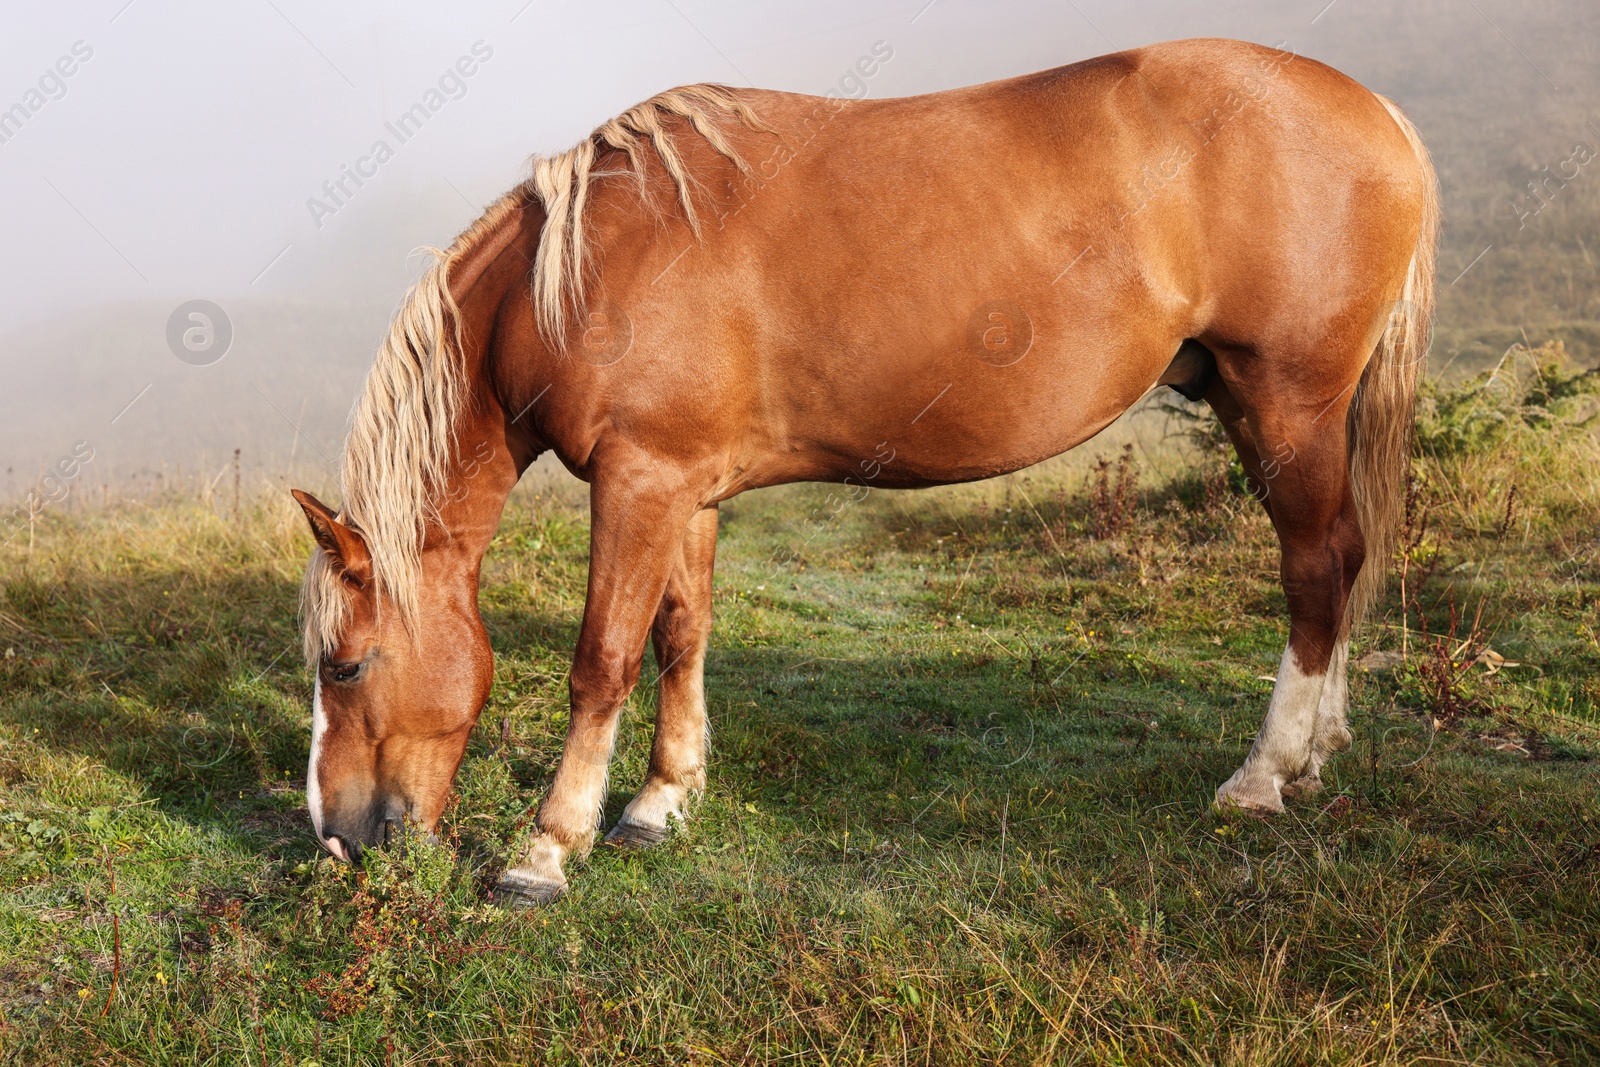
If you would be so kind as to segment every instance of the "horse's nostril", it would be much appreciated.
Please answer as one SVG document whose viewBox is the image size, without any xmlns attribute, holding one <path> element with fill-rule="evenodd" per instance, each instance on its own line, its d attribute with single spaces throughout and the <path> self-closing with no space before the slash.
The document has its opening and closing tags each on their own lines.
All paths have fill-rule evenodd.
<svg viewBox="0 0 1600 1067">
<path fill-rule="evenodd" d="M 354 864 L 359 864 L 363 848 L 362 843 L 356 838 L 346 837 L 336 833 L 332 833 L 322 839 L 323 845 L 338 859 Z"/>
</svg>

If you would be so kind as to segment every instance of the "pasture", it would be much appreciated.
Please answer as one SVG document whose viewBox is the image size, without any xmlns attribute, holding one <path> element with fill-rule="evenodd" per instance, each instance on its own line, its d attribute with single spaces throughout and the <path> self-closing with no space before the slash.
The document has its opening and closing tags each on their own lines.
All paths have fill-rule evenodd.
<svg viewBox="0 0 1600 1067">
<path fill-rule="evenodd" d="M 724 507 L 707 686 L 713 726 L 710 784 L 688 827 L 651 852 L 596 851 L 554 907 L 507 913 L 486 891 L 526 837 L 565 732 L 566 676 L 583 601 L 588 523 L 580 485 L 548 478 L 517 490 L 485 566 L 481 606 L 497 652 L 495 688 L 464 761 L 440 839 L 377 853 L 357 872 L 318 852 L 304 810 L 310 676 L 301 666 L 294 600 L 311 539 L 282 486 L 209 493 L 184 484 L 46 513 L 0 554 L 0 1063 L 246 1064 L 583 1063 L 1580 1063 L 1600 1060 L 1600 656 L 1595 605 L 1600 593 L 1600 451 L 1587 425 L 1596 386 L 1549 349 L 1511 355 L 1497 375 L 1427 392 L 1398 583 L 1357 643 L 1351 714 L 1355 745 L 1324 770 L 1327 791 L 1268 821 L 1217 817 L 1210 796 L 1241 759 L 1262 716 L 1285 635 L 1273 533 L 1212 436 L 1150 411 L 1070 458 L 994 483 L 848 502 L 817 485 L 751 494 Z M 612 820 L 643 775 L 653 703 L 648 676 L 627 707 L 606 814 Z"/>
</svg>

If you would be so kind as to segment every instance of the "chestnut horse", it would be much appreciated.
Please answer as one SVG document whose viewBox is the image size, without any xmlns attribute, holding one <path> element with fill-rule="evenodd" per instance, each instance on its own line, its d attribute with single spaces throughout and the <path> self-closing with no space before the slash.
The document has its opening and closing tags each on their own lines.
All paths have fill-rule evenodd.
<svg viewBox="0 0 1600 1067">
<path fill-rule="evenodd" d="M 503 899 L 543 903 L 565 890 L 564 861 L 593 847 L 620 708 L 637 682 L 647 639 L 662 670 L 649 775 L 605 840 L 622 846 L 656 843 L 706 782 L 703 668 L 709 636 L 719 503 L 747 489 L 804 480 L 914 489 L 1017 471 L 1089 439 L 1159 384 L 1210 404 L 1232 441 L 1279 536 L 1290 632 L 1264 722 L 1243 766 L 1216 791 L 1217 803 L 1265 813 L 1318 786 L 1322 762 L 1348 745 L 1345 674 L 1350 629 L 1386 579 L 1407 468 L 1413 401 L 1431 318 L 1438 193 L 1425 148 L 1398 107 L 1328 67 L 1290 52 L 1217 39 L 1139 48 L 1012 80 L 918 97 L 852 101 L 710 86 L 674 89 L 632 108 L 565 153 L 544 160 L 439 257 L 402 306 L 351 417 L 338 513 L 297 491 L 317 542 L 303 590 L 307 656 L 316 674 L 307 797 L 319 841 L 347 860 L 406 824 L 435 825 L 492 680 L 492 650 L 476 605 L 480 564 L 518 476 L 546 450 L 592 488 L 588 595 L 570 675 L 571 725 L 530 846 L 499 883 Z"/>
</svg>

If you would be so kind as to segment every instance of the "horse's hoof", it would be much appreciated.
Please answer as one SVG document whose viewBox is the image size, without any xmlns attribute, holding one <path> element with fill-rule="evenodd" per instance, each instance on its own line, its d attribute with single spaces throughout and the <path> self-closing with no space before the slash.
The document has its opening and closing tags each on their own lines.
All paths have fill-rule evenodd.
<svg viewBox="0 0 1600 1067">
<path fill-rule="evenodd" d="M 621 849 L 643 849 L 656 846 L 666 839 L 666 828 L 656 828 L 621 820 L 605 836 L 604 843 L 611 847 Z"/>
<path fill-rule="evenodd" d="M 1285 810 L 1279 788 L 1262 789 L 1258 783 L 1249 782 L 1236 775 L 1216 791 L 1213 807 L 1221 815 L 1244 815 L 1257 818 L 1263 818 L 1281 813 Z M 1267 785 L 1271 787 L 1271 779 L 1267 779 Z"/>
<path fill-rule="evenodd" d="M 1324 787 L 1319 775 L 1307 775 L 1285 785 L 1281 791 L 1283 797 L 1289 799 L 1300 799 L 1312 797 L 1322 792 Z"/>
<path fill-rule="evenodd" d="M 1274 808 L 1252 804 L 1246 804 L 1228 796 L 1219 796 L 1213 803 L 1213 811 L 1224 819 L 1245 818 L 1255 820 L 1266 820 L 1282 813 L 1283 807 Z"/>
<path fill-rule="evenodd" d="M 504 908 L 510 909 L 539 907 L 552 904 L 564 896 L 568 888 L 566 882 L 551 882 L 522 877 L 507 871 L 492 890 L 493 902 Z"/>
</svg>

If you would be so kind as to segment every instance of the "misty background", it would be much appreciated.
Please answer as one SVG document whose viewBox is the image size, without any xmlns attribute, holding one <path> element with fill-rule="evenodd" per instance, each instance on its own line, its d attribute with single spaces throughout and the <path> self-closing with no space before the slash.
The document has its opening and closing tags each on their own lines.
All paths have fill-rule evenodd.
<svg viewBox="0 0 1600 1067">
<path fill-rule="evenodd" d="M 73 481 L 74 499 L 156 483 L 207 483 L 231 470 L 236 448 L 247 486 L 288 475 L 331 487 L 348 408 L 395 305 L 427 262 L 414 249 L 445 245 L 490 202 L 525 176 L 530 155 L 565 149 L 603 120 L 663 88 L 698 81 L 879 98 L 920 93 L 1002 78 L 1167 39 L 1225 35 L 1280 46 L 1334 65 L 1407 109 L 1434 153 L 1446 209 L 1433 372 L 1456 376 L 1491 365 L 1511 343 L 1559 337 L 1582 366 L 1600 360 L 1600 5 L 1590 0 L 1309 0 L 1194 2 L 1107 0 L 828 0 L 751 4 L 698 0 L 562 4 L 547 0 L 318 4 L 303 0 L 244 0 L 227 6 L 170 0 L 112 0 L 68 5 L 5 5 L 0 72 L 0 497 L 19 498 L 84 441 L 95 455 Z M 202 350 L 180 360 L 169 341 L 169 321 L 182 304 L 210 300 L 231 324 L 231 344 L 214 363 L 217 336 L 190 336 Z M 855 63 L 876 48 L 893 50 L 872 78 L 852 80 Z"/>
</svg>

